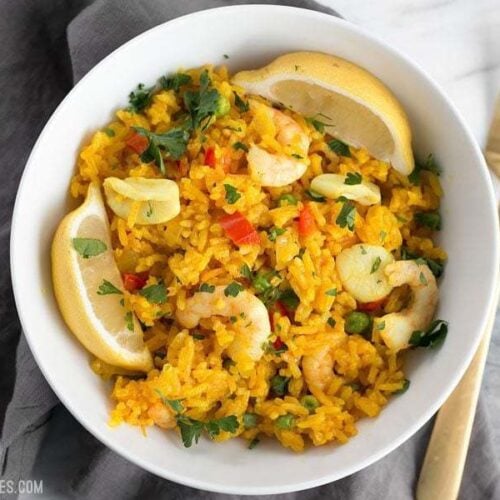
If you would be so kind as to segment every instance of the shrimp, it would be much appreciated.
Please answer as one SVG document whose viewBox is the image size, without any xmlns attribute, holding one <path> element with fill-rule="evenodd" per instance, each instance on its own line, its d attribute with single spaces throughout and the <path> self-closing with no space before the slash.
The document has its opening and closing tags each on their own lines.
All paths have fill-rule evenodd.
<svg viewBox="0 0 500 500">
<path fill-rule="evenodd" d="M 408 260 L 409 261 L 399 261 L 389 264 L 385 268 L 385 273 L 390 284 L 395 287 L 408 284 L 412 290 L 413 296 L 409 306 L 400 312 L 387 314 L 376 320 L 375 328 L 380 330 L 382 339 L 389 348 L 395 351 L 406 348 L 413 332 L 427 328 L 433 318 L 438 302 L 438 290 L 436 280 L 434 276 L 427 265 Z"/>
<path fill-rule="evenodd" d="M 264 109 L 270 115 L 278 131 L 276 139 L 281 145 L 295 147 L 297 158 L 283 154 L 278 155 L 270 153 L 256 145 L 250 146 L 247 156 L 248 166 L 251 177 L 263 186 L 276 187 L 284 186 L 292 183 L 299 179 L 306 171 L 307 165 L 303 160 L 307 158 L 310 142 L 310 138 L 295 120 L 280 111 L 255 101 L 249 101 L 253 110 Z"/>
<path fill-rule="evenodd" d="M 176 427 L 176 419 L 171 410 L 161 402 L 157 402 L 148 408 L 148 415 L 154 422 L 158 426 L 165 429 L 170 429 Z"/>
<path fill-rule="evenodd" d="M 334 362 L 330 346 L 324 346 L 313 354 L 308 356 L 304 356 L 302 363 L 303 374 L 307 383 L 310 387 L 316 387 L 323 391 L 333 381 L 333 372 Z"/>
<path fill-rule="evenodd" d="M 234 324 L 237 334 L 227 349 L 228 355 L 234 360 L 243 356 L 258 362 L 263 353 L 262 345 L 267 339 L 271 332 L 271 328 L 267 308 L 256 296 L 247 291 L 240 291 L 236 297 L 230 296 L 225 296 L 225 286 L 216 286 L 213 293 L 199 292 L 187 300 L 185 310 L 177 310 L 176 316 L 179 322 L 186 328 L 194 328 L 202 318 L 208 318 L 214 316 L 236 317 L 238 321 Z"/>
</svg>

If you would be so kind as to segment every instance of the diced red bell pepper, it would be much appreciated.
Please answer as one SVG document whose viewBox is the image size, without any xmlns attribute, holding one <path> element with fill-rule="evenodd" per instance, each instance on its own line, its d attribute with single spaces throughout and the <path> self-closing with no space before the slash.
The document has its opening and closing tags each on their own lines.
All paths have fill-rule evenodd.
<svg viewBox="0 0 500 500">
<path fill-rule="evenodd" d="M 148 139 L 144 136 L 137 133 L 133 133 L 126 141 L 126 145 L 136 153 L 141 155 L 148 148 L 149 144 Z"/>
<path fill-rule="evenodd" d="M 299 213 L 298 227 L 299 235 L 302 236 L 308 236 L 312 234 L 316 229 L 316 225 L 314 217 L 310 208 L 308 204 L 305 204 Z"/>
<path fill-rule="evenodd" d="M 278 337 L 277 338 L 272 344 L 274 350 L 278 351 L 284 347 L 285 345 L 285 343 L 280 339 L 282 338 Z"/>
<path fill-rule="evenodd" d="M 283 303 L 278 300 L 278 301 L 275 302 L 275 306 L 279 313 L 283 316 L 287 316 L 289 315 L 287 310 Z"/>
<path fill-rule="evenodd" d="M 147 272 L 137 273 L 138 274 L 130 273 L 123 273 L 123 277 L 124 287 L 127 291 L 132 292 L 136 291 L 143 288 L 146 285 L 149 275 Z"/>
<path fill-rule="evenodd" d="M 357 308 L 359 311 L 366 312 L 372 312 L 382 307 L 385 301 L 385 298 L 376 301 L 365 303 L 360 303 Z"/>
<path fill-rule="evenodd" d="M 260 237 L 259 235 L 251 223 L 239 212 L 235 212 L 234 214 L 226 215 L 221 218 L 219 222 L 225 231 L 227 236 L 237 245 L 240 246 L 245 244 L 254 245 L 260 244 Z"/>
<path fill-rule="evenodd" d="M 210 147 L 206 149 L 204 157 L 204 164 L 209 166 L 213 168 L 215 168 L 216 164 L 215 149 L 212 147 Z"/>
</svg>

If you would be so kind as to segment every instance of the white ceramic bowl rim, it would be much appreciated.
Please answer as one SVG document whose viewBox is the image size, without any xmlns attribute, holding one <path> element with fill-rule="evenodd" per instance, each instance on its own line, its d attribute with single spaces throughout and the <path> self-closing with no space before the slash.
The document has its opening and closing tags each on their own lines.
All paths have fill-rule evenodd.
<svg viewBox="0 0 500 500">
<path fill-rule="evenodd" d="M 208 23 L 214 16 L 233 13 L 239 16 L 260 10 L 270 16 L 278 17 L 287 13 L 293 13 L 304 18 L 316 19 L 323 22 L 327 19 L 332 25 L 345 26 L 359 37 L 404 61 L 406 65 L 411 66 L 447 104 L 456 120 L 464 131 L 468 140 L 474 149 L 481 179 L 487 186 L 489 209 L 495 220 L 496 214 L 496 205 L 489 175 L 480 150 L 461 117 L 443 93 L 425 74 L 417 65 L 383 42 L 366 33 L 358 27 L 338 18 L 314 11 L 292 7 L 261 5 L 243 5 L 217 8 L 198 12 L 172 20 L 149 30 L 136 37 L 117 49 L 104 59 L 83 78 L 59 105 L 46 125 L 32 151 L 21 180 L 13 216 L 11 243 L 11 266 L 14 293 L 22 326 L 31 349 L 41 371 L 56 394 L 76 419 L 103 443 L 124 457 L 142 467 L 160 476 L 182 484 L 206 490 L 238 494 L 270 494 L 301 490 L 324 484 L 353 473 L 375 462 L 404 442 L 422 426 L 438 409 L 449 395 L 460 379 L 471 360 L 480 339 L 480 333 L 476 334 L 466 355 L 462 359 L 459 367 L 440 396 L 431 402 L 426 411 L 407 426 L 406 431 L 387 442 L 386 445 L 351 467 L 333 471 L 328 475 L 318 478 L 296 482 L 291 477 L 278 486 L 243 485 L 239 487 L 213 483 L 209 480 L 192 477 L 187 470 L 185 474 L 173 473 L 130 454 L 127 448 L 127 443 L 111 439 L 102 429 L 90 425 L 78 413 L 66 396 L 64 389 L 52 377 L 51 368 L 44 359 L 40 358 L 34 346 L 33 332 L 26 326 L 28 319 L 23 308 L 22 292 L 25 286 L 19 277 L 19 269 L 24 263 L 16 258 L 23 242 L 17 236 L 24 221 L 20 219 L 20 200 L 26 180 L 33 174 L 36 167 L 33 161 L 46 135 L 50 133 L 51 125 L 55 118 L 71 101 L 75 92 L 103 66 L 110 65 L 117 56 L 153 33 L 186 22 L 187 18 L 205 18 Z M 498 249 L 498 235 L 495 231 L 490 237 L 489 243 L 494 249 L 495 270 L 489 282 L 483 284 L 490 290 L 488 303 L 483 305 L 483 313 L 477 323 L 478 332 L 483 331 L 486 326 L 488 311 L 492 311 L 496 301 L 495 286 L 499 260 Z"/>
</svg>

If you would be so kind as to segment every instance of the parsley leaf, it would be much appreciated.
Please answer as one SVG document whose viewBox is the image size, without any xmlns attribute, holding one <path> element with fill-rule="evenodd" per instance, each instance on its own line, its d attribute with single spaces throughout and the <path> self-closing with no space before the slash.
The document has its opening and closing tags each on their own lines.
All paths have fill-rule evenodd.
<svg viewBox="0 0 500 500">
<path fill-rule="evenodd" d="M 181 434 L 181 438 L 184 445 L 187 448 L 192 447 L 193 441 L 197 444 L 198 442 L 204 427 L 205 426 L 203 422 L 181 415 L 177 417 L 177 424 L 180 430 Z"/>
<path fill-rule="evenodd" d="M 376 272 L 379 268 L 382 261 L 381 262 L 381 257 L 377 256 L 374 260 L 374 261 L 371 268 L 370 274 L 372 274 Z"/>
<path fill-rule="evenodd" d="M 300 299 L 291 287 L 280 292 L 279 301 L 284 305 L 286 309 L 293 310 L 297 309 L 297 308 L 300 303 Z"/>
<path fill-rule="evenodd" d="M 417 162 L 415 164 L 414 170 L 408 176 L 408 180 L 414 185 L 420 185 L 421 177 L 421 171 L 425 170 L 429 171 L 437 175 L 440 175 L 441 171 L 440 167 L 438 165 L 435 161 L 432 154 L 429 154 L 424 164 Z"/>
<path fill-rule="evenodd" d="M 276 241 L 276 238 L 281 235 L 285 233 L 286 231 L 285 229 L 276 227 L 272 227 L 268 232 L 268 236 L 269 240 L 273 242 Z"/>
<path fill-rule="evenodd" d="M 328 317 L 327 323 L 330 327 L 334 328 L 336 324 L 336 322 L 334 318 L 330 317 L 329 319 Z"/>
<path fill-rule="evenodd" d="M 183 405 L 182 404 L 181 399 L 173 400 L 167 399 L 160 390 L 156 389 L 155 390 L 155 391 L 159 396 L 162 402 L 165 406 L 170 406 L 174 412 L 179 413 L 181 413 L 184 409 Z"/>
<path fill-rule="evenodd" d="M 141 156 L 141 161 L 147 163 L 154 161 L 164 175 L 165 173 L 165 168 L 162 155 L 160 150 L 164 150 L 168 155 L 177 160 L 185 153 L 189 136 L 188 131 L 182 128 L 174 128 L 162 134 L 157 134 L 149 131 L 141 127 L 133 127 L 136 132 L 149 140 L 149 144 L 148 148 Z"/>
<path fill-rule="evenodd" d="M 85 259 L 99 255 L 107 250 L 107 245 L 102 241 L 98 239 L 88 238 L 73 238 L 72 241 L 74 249 Z"/>
<path fill-rule="evenodd" d="M 325 127 L 331 125 L 329 124 L 321 121 L 314 117 L 308 117 L 310 118 L 306 118 L 306 121 L 312 125 L 319 133 L 324 134 L 325 130 Z"/>
<path fill-rule="evenodd" d="M 359 173 L 348 172 L 345 179 L 344 184 L 349 185 L 356 185 L 361 184 L 362 180 L 362 175 Z"/>
<path fill-rule="evenodd" d="M 432 322 L 428 329 L 425 331 L 415 331 L 411 336 L 409 342 L 410 346 L 434 348 L 442 344 L 444 341 L 448 332 L 448 322 L 439 319 Z"/>
<path fill-rule="evenodd" d="M 330 289 L 325 292 L 326 295 L 331 296 L 336 296 L 337 294 L 337 289 L 335 288 L 331 289 Z"/>
<path fill-rule="evenodd" d="M 240 292 L 244 290 L 244 288 L 241 284 L 236 282 L 231 282 L 224 290 L 224 294 L 226 297 L 233 296 L 231 297 L 236 297 Z"/>
<path fill-rule="evenodd" d="M 248 445 L 248 449 L 251 450 L 255 448 L 260 442 L 261 441 L 257 438 L 253 438 Z"/>
<path fill-rule="evenodd" d="M 236 92 L 233 92 L 235 99 L 235 104 L 238 109 L 242 113 L 249 111 L 249 103 L 244 101 Z"/>
<path fill-rule="evenodd" d="M 329 148 L 335 153 L 339 156 L 350 157 L 351 157 L 351 154 L 348 145 L 342 141 L 338 139 L 334 139 L 328 143 Z"/>
<path fill-rule="evenodd" d="M 135 113 L 139 113 L 141 111 L 150 104 L 155 86 L 147 88 L 142 83 L 137 86 L 137 89 L 129 94 L 129 110 Z"/>
<path fill-rule="evenodd" d="M 271 379 L 271 388 L 274 393 L 278 396 L 283 396 L 287 393 L 288 383 L 290 379 L 283 376 L 277 375 Z"/>
<path fill-rule="evenodd" d="M 103 132 L 109 137 L 114 137 L 116 135 L 114 130 L 108 127 L 107 127 L 103 129 Z"/>
<path fill-rule="evenodd" d="M 214 292 L 215 288 L 215 286 L 214 285 L 210 285 L 206 283 L 202 283 L 199 288 L 200 293 L 201 292 L 210 293 L 210 294 Z"/>
<path fill-rule="evenodd" d="M 438 278 L 443 274 L 444 268 L 444 262 L 438 260 L 427 258 L 419 257 L 415 254 L 411 252 L 404 246 L 401 251 L 401 260 L 414 260 L 422 259 L 427 265 L 436 278 Z"/>
<path fill-rule="evenodd" d="M 134 331 L 134 327 L 133 316 L 131 311 L 128 311 L 125 315 L 124 317 L 127 329 L 130 331 Z"/>
<path fill-rule="evenodd" d="M 219 107 L 220 93 L 215 89 L 211 87 L 211 81 L 207 69 L 200 75 L 200 85 L 199 90 L 190 90 L 185 92 L 184 97 L 184 104 L 189 113 L 191 121 L 191 128 L 194 130 L 200 127 L 203 131 L 209 124 L 210 118 L 215 115 Z"/>
<path fill-rule="evenodd" d="M 243 425 L 245 429 L 250 429 L 256 427 L 258 423 L 258 415 L 254 413 L 244 413 L 242 419 Z"/>
<path fill-rule="evenodd" d="M 241 267 L 240 271 L 241 275 L 247 279 L 252 281 L 253 277 L 250 267 L 246 264 L 245 264 Z"/>
<path fill-rule="evenodd" d="M 164 90 L 174 90 L 174 92 L 178 92 L 181 86 L 187 85 L 191 83 L 192 79 L 190 75 L 183 73 L 176 73 L 168 77 L 160 77 L 160 84 Z"/>
<path fill-rule="evenodd" d="M 393 392 L 393 394 L 401 394 L 405 393 L 408 389 L 410 385 L 410 380 L 406 379 L 405 378 L 402 382 L 402 387 L 399 389 Z"/>
<path fill-rule="evenodd" d="M 229 204 L 233 204 L 237 202 L 241 197 L 241 195 L 235 187 L 229 184 L 224 184 L 225 192 L 225 198 L 226 200 Z"/>
<path fill-rule="evenodd" d="M 342 209 L 336 219 L 336 223 L 343 228 L 348 227 L 349 230 L 353 232 L 355 224 L 356 209 L 354 205 L 351 201 L 346 200 L 343 203 Z"/>
<path fill-rule="evenodd" d="M 154 284 L 139 290 L 139 294 L 147 299 L 150 303 L 157 304 L 164 304 L 167 299 L 167 291 L 165 286 L 162 282 L 157 284 Z"/>
<path fill-rule="evenodd" d="M 426 285 L 428 284 L 428 282 L 423 272 L 420 272 L 419 276 L 419 280 L 421 284 Z"/>
<path fill-rule="evenodd" d="M 107 280 L 103 279 L 103 280 L 97 292 L 98 295 L 120 294 L 123 294 L 123 292 L 117 288 L 117 287 Z"/>
<path fill-rule="evenodd" d="M 436 212 L 419 212 L 415 214 L 415 219 L 418 224 L 425 226 L 433 230 L 437 231 L 441 230 L 441 217 L 439 212 L 435 211 Z"/>
<path fill-rule="evenodd" d="M 237 141 L 232 145 L 233 149 L 238 150 L 242 150 L 246 152 L 250 151 L 249 150 L 248 145 L 247 147 L 244 143 Z"/>
</svg>

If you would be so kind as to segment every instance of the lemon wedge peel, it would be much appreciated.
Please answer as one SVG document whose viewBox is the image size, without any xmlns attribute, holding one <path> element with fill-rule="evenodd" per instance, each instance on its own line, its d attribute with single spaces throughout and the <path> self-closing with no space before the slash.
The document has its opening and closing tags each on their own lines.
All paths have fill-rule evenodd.
<svg viewBox="0 0 500 500">
<path fill-rule="evenodd" d="M 113 257 L 109 225 L 101 193 L 97 185 L 90 185 L 86 198 L 83 204 L 64 218 L 56 231 L 51 250 L 54 293 L 62 315 L 68 327 L 85 348 L 104 362 L 130 370 L 146 372 L 153 368 L 152 356 L 142 341 L 143 333 L 137 318 L 120 303 L 124 295 L 116 294 L 100 296 L 97 292 L 99 287 L 96 283 L 108 278 L 113 285 L 120 290 L 124 289 L 122 279 Z M 103 241 L 107 248 L 99 255 L 85 259 L 73 248 L 73 238 L 95 238 Z M 96 314 L 96 311 L 119 311 L 110 318 L 104 319 Z M 93 232 L 98 234 L 82 234 L 82 227 Z M 112 333 L 103 323 L 110 323 L 114 328 Z M 95 281 L 92 288 L 88 287 L 89 282 Z"/>
</svg>

